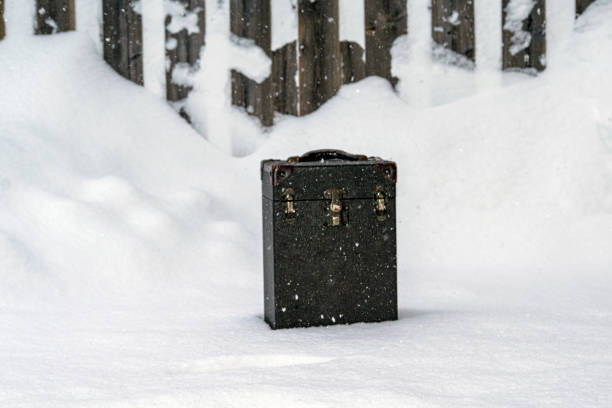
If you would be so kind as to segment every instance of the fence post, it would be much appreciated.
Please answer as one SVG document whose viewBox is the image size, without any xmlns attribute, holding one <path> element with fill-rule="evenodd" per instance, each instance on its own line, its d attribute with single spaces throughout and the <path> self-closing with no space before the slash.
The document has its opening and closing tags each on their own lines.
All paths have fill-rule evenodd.
<svg viewBox="0 0 612 408">
<path fill-rule="evenodd" d="M 503 14 L 503 20 L 502 24 L 503 30 L 503 69 L 529 70 L 542 71 L 546 68 L 546 21 L 545 0 L 536 0 L 535 4 L 531 10 L 524 11 L 523 3 L 519 0 L 502 0 Z"/>
<path fill-rule="evenodd" d="M 165 36 L 166 40 L 166 96 L 168 101 L 177 102 L 186 99 L 192 88 L 186 77 L 196 69 L 199 63 L 201 49 L 205 42 L 205 0 L 176 0 L 166 2 Z M 189 117 L 181 106 L 179 114 L 189 121 Z"/>
<path fill-rule="evenodd" d="M 339 38 L 339 5 L 338 0 L 299 0 L 298 7 L 298 35 L 299 53 L 298 57 L 299 77 L 299 115 L 305 115 L 314 111 L 337 93 L 342 84 L 341 58 Z"/>
<path fill-rule="evenodd" d="M 474 0 L 432 0 L 432 38 L 438 44 L 463 56 L 475 62 L 474 6 Z"/>
<path fill-rule="evenodd" d="M 75 30 L 76 26 L 75 15 L 75 7 L 74 0 L 36 0 L 36 34 L 51 34 Z"/>
<path fill-rule="evenodd" d="M 274 87 L 274 107 L 277 112 L 297 116 L 298 114 L 298 85 L 296 81 L 297 69 L 297 43 L 294 41 L 273 52 L 272 73 L 272 79 Z"/>
<path fill-rule="evenodd" d="M 230 27 L 233 34 L 239 37 L 252 40 L 272 59 L 271 42 L 271 15 L 270 0 L 231 0 L 230 7 Z M 274 104 L 273 85 L 271 76 L 259 84 L 237 71 L 232 70 L 231 74 L 232 80 L 232 101 L 233 105 L 245 108 L 248 113 L 257 116 L 264 126 L 272 126 L 274 119 Z"/>
<path fill-rule="evenodd" d="M 364 60 L 364 50 L 358 43 L 349 41 L 342 41 L 340 44 L 341 49 L 342 63 L 342 75 L 344 84 L 357 82 L 366 77 L 366 68 Z"/>
<path fill-rule="evenodd" d="M 0 0 L 0 40 L 1 40 L 5 37 L 6 31 L 4 19 L 4 0 Z"/>
<path fill-rule="evenodd" d="M 594 1 L 595 0 L 576 0 L 576 17 L 577 17 L 583 13 Z"/>
<path fill-rule="evenodd" d="M 399 79 L 392 77 L 391 68 L 391 49 L 396 38 L 408 33 L 407 18 L 407 0 L 365 0 L 366 52 L 366 74 L 369 76 L 376 75 L 388 79 L 394 87 Z"/>
<path fill-rule="evenodd" d="M 103 0 L 103 38 L 104 58 L 108 64 L 124 77 L 140 85 L 144 85 L 142 47 L 142 17 L 139 11 L 134 8 L 141 3 L 136 0 Z"/>
</svg>

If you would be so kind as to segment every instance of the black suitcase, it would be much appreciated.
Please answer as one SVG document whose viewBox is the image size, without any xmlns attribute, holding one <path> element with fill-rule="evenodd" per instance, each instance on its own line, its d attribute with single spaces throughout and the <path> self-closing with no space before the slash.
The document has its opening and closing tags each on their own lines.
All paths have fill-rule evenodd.
<svg viewBox="0 0 612 408">
<path fill-rule="evenodd" d="M 285 160 L 265 160 L 261 165 L 263 216 L 264 271 L 264 295 L 265 319 L 273 329 L 364 322 L 376 322 L 397 319 L 396 218 L 395 197 L 397 174 L 396 163 L 378 158 L 355 155 L 336 150 L 319 150 Z"/>
</svg>

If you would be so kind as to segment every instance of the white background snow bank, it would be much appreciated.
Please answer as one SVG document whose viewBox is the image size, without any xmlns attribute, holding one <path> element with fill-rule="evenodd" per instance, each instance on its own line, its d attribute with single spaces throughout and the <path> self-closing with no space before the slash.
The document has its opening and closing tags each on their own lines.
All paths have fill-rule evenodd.
<svg viewBox="0 0 612 408">
<path fill-rule="evenodd" d="M 600 1 L 578 21 L 576 31 L 549 38 L 556 60 L 540 78 L 498 73 L 490 62 L 470 73 L 430 60 L 428 32 L 411 23 L 412 36 L 396 47 L 395 71 L 402 79 L 399 98 L 382 79 L 372 78 L 348 87 L 317 113 L 301 119 L 283 117 L 269 134 L 227 105 L 226 63 L 213 64 L 224 52 L 214 39 L 227 37 L 226 10 L 209 3 L 210 30 L 201 82 L 190 102 L 203 112 L 201 126 L 207 141 L 194 131 L 159 97 L 122 79 L 101 62 L 91 31 L 36 38 L 7 24 L 10 34 L 0 44 L 0 373 L 0 405 L 37 407 L 368 406 L 609 406 L 612 401 L 612 277 L 612 80 L 609 73 L 612 58 L 601 50 L 612 49 L 612 1 Z M 271 332 L 262 320 L 262 292 L 259 160 L 271 157 L 285 157 L 325 146 L 382 156 L 398 161 L 399 322 Z M 14 2 L 6 4 L 9 18 L 24 12 Z M 411 19 L 428 16 L 415 0 Z M 247 157 L 237 158 L 226 153 L 232 148 Z"/>
</svg>

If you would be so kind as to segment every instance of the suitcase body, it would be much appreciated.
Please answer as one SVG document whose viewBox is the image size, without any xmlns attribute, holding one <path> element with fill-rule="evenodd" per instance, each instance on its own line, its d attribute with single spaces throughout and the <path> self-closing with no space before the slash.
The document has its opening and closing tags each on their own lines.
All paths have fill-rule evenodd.
<svg viewBox="0 0 612 408">
<path fill-rule="evenodd" d="M 397 319 L 396 215 L 395 210 L 396 163 L 384 160 L 351 155 L 341 151 L 327 150 L 312 152 L 283 161 L 279 160 L 263 160 L 261 169 L 262 181 L 264 268 L 264 297 L 265 319 L 273 329 L 364 322 L 377 322 Z"/>
</svg>

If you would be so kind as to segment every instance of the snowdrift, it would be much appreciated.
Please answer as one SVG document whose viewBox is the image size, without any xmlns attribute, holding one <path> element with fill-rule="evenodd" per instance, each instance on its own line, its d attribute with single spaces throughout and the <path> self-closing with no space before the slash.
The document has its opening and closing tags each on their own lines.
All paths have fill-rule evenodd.
<svg viewBox="0 0 612 408">
<path fill-rule="evenodd" d="M 303 118 L 282 117 L 271 131 L 262 131 L 251 118 L 228 106 L 225 84 L 210 89 L 210 78 L 223 78 L 225 72 L 206 65 L 191 106 L 203 109 L 197 133 L 155 93 L 128 83 L 104 65 L 88 30 L 47 37 L 9 34 L 0 44 L 0 364 L 0 400 L 4 406 L 268 406 L 278 404 L 293 406 L 481 406 L 502 405 L 605 406 L 612 400 L 609 344 L 612 339 L 612 250 L 612 55 L 612 1 L 599 1 L 571 27 L 551 42 L 549 71 L 538 77 L 497 72 L 489 43 L 482 43 L 481 67 L 469 72 L 432 58 L 426 31 L 397 43 L 394 70 L 401 80 L 398 94 L 383 79 L 371 78 L 347 87 L 316 113 Z M 380 156 L 398 161 L 399 323 L 272 332 L 263 324 L 259 160 L 286 157 L 324 146 Z M 228 10 L 211 5 L 212 36 L 224 36 L 219 22 Z M 424 16 L 425 8 L 414 11 L 412 19 Z M 210 46 L 208 57 L 223 51 Z"/>
</svg>

